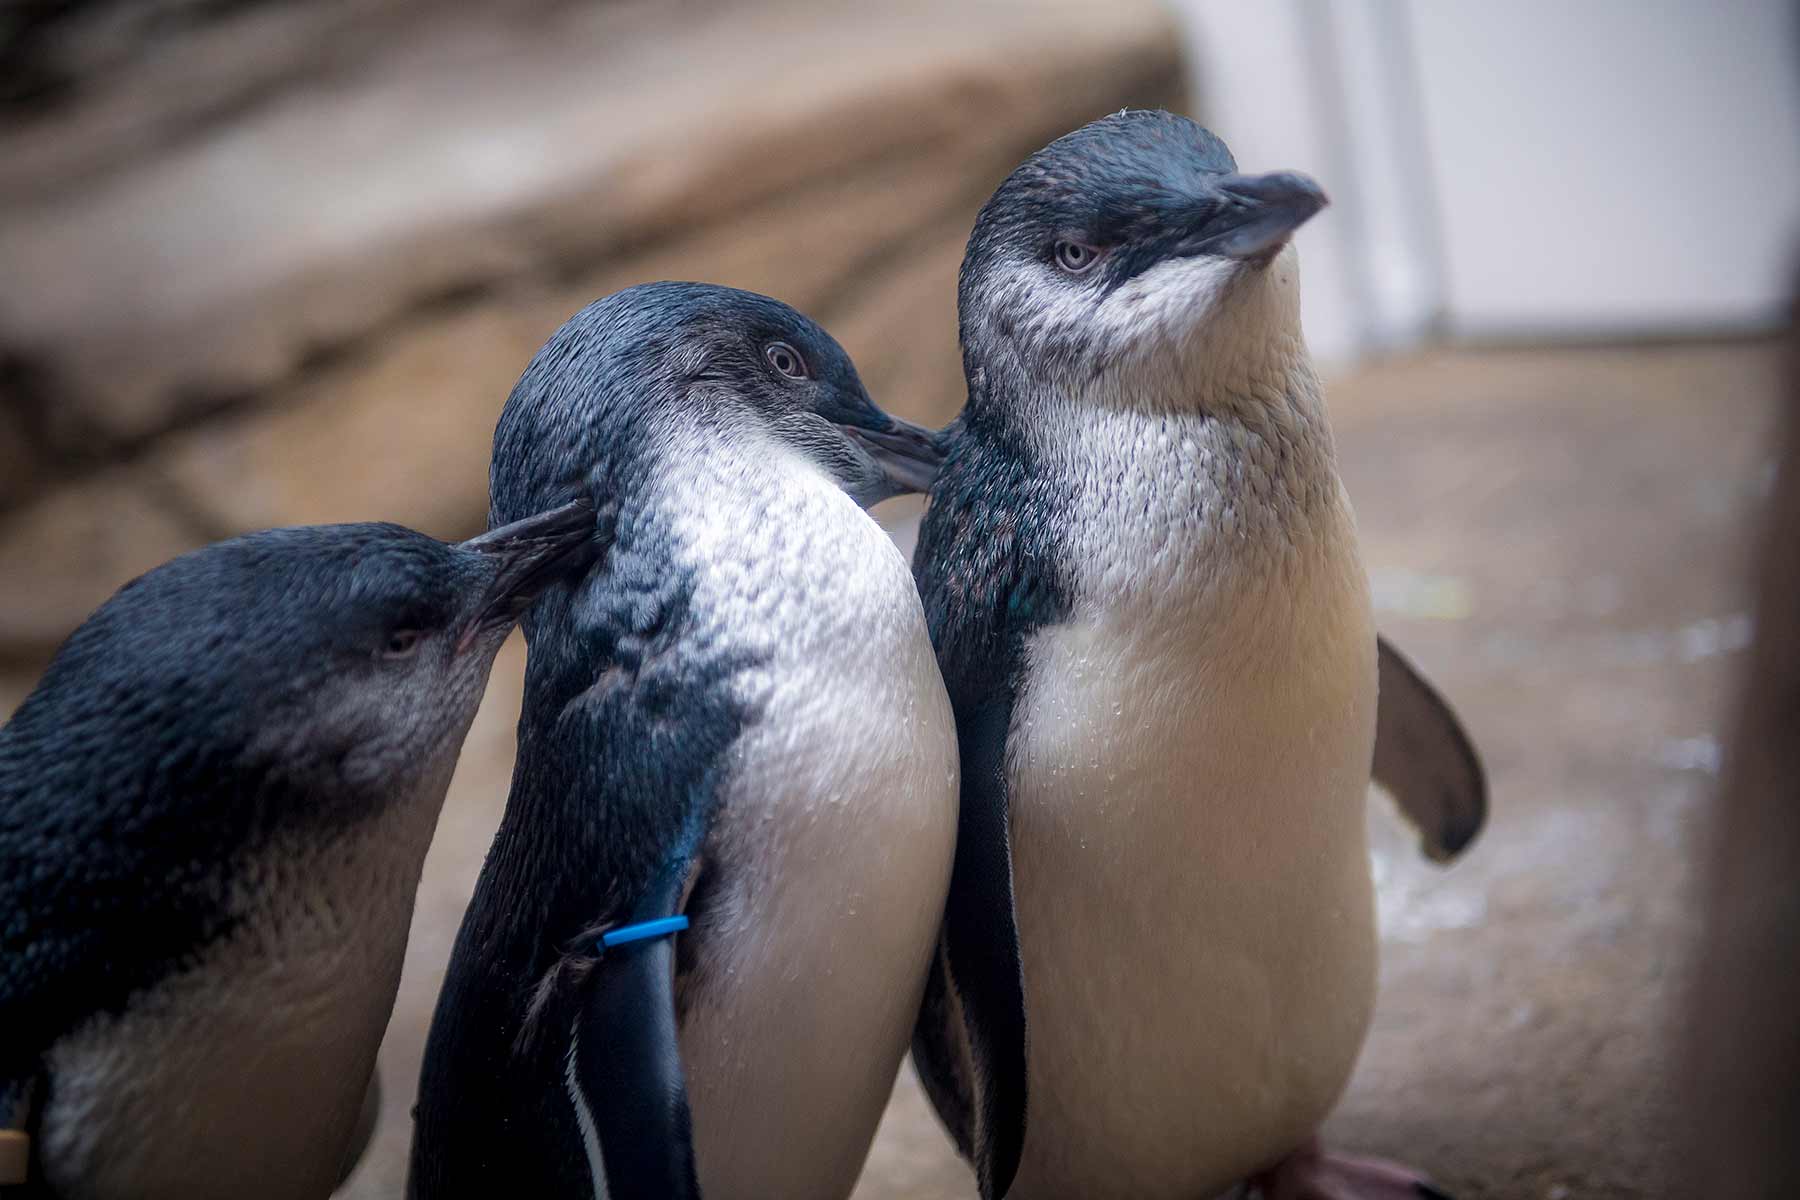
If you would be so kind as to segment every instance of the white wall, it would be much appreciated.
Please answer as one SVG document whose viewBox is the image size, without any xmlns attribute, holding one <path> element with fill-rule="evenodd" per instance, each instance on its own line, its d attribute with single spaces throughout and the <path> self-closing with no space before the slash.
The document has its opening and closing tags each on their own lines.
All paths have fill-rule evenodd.
<svg viewBox="0 0 1800 1200">
<path fill-rule="evenodd" d="M 1800 91 L 1795 78 L 1800 32 L 1790 0 L 1511 0 L 1504 4 L 1407 0 L 1416 35 L 1431 163 L 1437 183 L 1447 264 L 1447 308 L 1453 330 L 1474 334 L 1609 334 L 1755 326 L 1778 318 L 1800 244 Z"/>
<path fill-rule="evenodd" d="M 1274 0 L 1175 0 L 1187 24 L 1198 117 L 1227 139 L 1245 170 L 1297 167 L 1318 176 L 1335 203 L 1300 235 L 1308 335 L 1322 360 L 1341 363 L 1371 349 L 1408 344 L 1439 330 L 1466 337 L 1594 337 L 1717 332 L 1767 327 L 1780 319 L 1800 243 L 1800 18 L 1788 0 Z"/>
</svg>

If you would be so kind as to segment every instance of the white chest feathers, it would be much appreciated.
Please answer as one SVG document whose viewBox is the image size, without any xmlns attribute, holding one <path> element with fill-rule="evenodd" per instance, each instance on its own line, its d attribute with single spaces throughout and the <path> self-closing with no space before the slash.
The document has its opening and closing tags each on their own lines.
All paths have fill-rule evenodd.
<svg viewBox="0 0 1800 1200">
<path fill-rule="evenodd" d="M 1015 710 L 1009 758 L 1016 881 L 1030 1020 L 1030 1125 L 1016 1196 L 1148 1197 L 1210 1196 L 1298 1145 L 1335 1102 L 1359 1050 L 1373 998 L 1376 945 L 1362 820 L 1375 723 L 1375 636 L 1352 517 L 1332 469 L 1322 414 L 1289 411 L 1261 424 L 1111 408 L 1087 414 L 1081 439 L 1063 439 L 1057 468 L 1079 482 L 1067 562 L 1074 568 L 1074 617 L 1030 643 L 1028 683 Z"/>
<path fill-rule="evenodd" d="M 730 783 L 706 850 L 715 873 L 704 923 L 687 936 L 695 955 L 680 1035 L 702 1186 L 710 1200 L 778 1196 L 807 1200 L 846 1196 L 855 1182 L 908 1043 L 946 892 L 955 833 L 958 772 L 953 720 L 907 565 L 887 536 L 837 488 L 808 469 L 784 471 L 751 502 L 719 504 L 684 525 L 700 572 L 694 609 L 765 658 L 742 688 L 758 715 L 734 747 Z"/>
<path fill-rule="evenodd" d="M 124 1013 L 95 1019 L 57 1042 L 47 1057 L 50 1085 L 41 1128 L 41 1155 L 50 1186 L 70 1200 L 225 1200 L 244 1196 L 305 1200 L 327 1196 L 339 1177 L 398 983 L 420 869 L 450 769 L 425 781 L 422 803 L 400 803 L 377 819 L 331 839 L 322 834 L 282 839 L 243 864 L 234 899 L 240 925 L 185 968 L 133 997 Z"/>
</svg>

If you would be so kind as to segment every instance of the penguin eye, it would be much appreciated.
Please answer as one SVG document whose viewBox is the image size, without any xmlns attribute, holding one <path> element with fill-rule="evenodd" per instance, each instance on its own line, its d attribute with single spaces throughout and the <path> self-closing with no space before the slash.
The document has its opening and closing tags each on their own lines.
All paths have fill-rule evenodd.
<svg viewBox="0 0 1800 1200">
<path fill-rule="evenodd" d="M 1073 274 L 1083 273 L 1092 267 L 1101 258 L 1101 252 L 1092 246 L 1066 238 L 1056 241 L 1054 248 L 1055 259 L 1062 268 Z"/>
<path fill-rule="evenodd" d="M 424 636 L 421 631 L 409 629 L 391 631 L 383 641 L 380 655 L 383 659 L 394 660 L 409 658 L 416 652 L 422 643 Z"/>
<path fill-rule="evenodd" d="M 789 378 L 798 380 L 809 378 L 809 373 L 806 363 L 797 350 L 785 342 L 773 342 L 765 348 L 765 358 L 778 373 Z"/>
</svg>

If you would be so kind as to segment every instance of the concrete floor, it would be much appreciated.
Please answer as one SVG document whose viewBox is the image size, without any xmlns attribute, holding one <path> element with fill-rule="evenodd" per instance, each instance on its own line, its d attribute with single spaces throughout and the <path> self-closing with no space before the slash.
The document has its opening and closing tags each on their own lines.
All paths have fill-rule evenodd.
<svg viewBox="0 0 1800 1200">
<path fill-rule="evenodd" d="M 1382 996 L 1357 1077 L 1327 1132 L 1338 1144 L 1408 1159 L 1427 1168 L 1463 1200 L 1600 1200 L 1661 1194 L 1667 1034 L 1691 932 L 1692 853 L 1719 762 L 1716 734 L 1750 625 L 1742 560 L 1749 521 L 1768 484 L 1771 415 L 1779 362 L 1771 346 L 1744 345 L 1441 353 L 1395 361 L 1338 382 L 1330 391 L 1344 478 L 1357 507 L 1383 629 L 1419 662 L 1461 709 L 1491 771 L 1491 824 L 1463 861 L 1444 871 L 1423 861 L 1382 801 L 1370 805 L 1383 930 Z M 465 752 L 426 870 L 398 1005 L 381 1057 L 387 1104 L 374 1146 L 344 1194 L 360 1199 L 400 1195 L 418 1059 L 440 975 L 507 788 L 523 658 L 516 643 L 504 653 Z M 945 1200 L 975 1193 L 907 1071 L 898 1085 L 856 1200 Z"/>
</svg>

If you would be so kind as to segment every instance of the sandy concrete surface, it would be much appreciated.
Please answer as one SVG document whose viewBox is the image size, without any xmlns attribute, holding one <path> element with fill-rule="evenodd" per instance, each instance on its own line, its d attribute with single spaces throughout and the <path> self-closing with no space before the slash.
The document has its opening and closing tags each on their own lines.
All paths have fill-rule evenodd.
<svg viewBox="0 0 1800 1200">
<path fill-rule="evenodd" d="M 1383 801 L 1370 804 L 1383 931 L 1382 996 L 1361 1065 L 1328 1133 L 1339 1144 L 1410 1159 L 1431 1170 L 1463 1200 L 1603 1200 L 1660 1194 L 1668 1057 L 1663 1046 L 1694 921 L 1692 861 L 1720 755 L 1717 734 L 1750 628 L 1742 558 L 1753 512 L 1768 488 L 1777 358 L 1772 346 L 1744 345 L 1432 353 L 1368 369 L 1330 388 L 1343 476 L 1357 507 L 1381 625 L 1458 704 L 1487 760 L 1493 789 L 1491 824 L 1464 859 L 1445 871 L 1425 863 Z M 504 652 L 462 760 L 425 874 L 396 1013 L 381 1054 L 387 1104 L 374 1144 L 344 1194 L 360 1200 L 401 1194 L 416 1066 L 440 975 L 507 788 L 523 664 L 516 641 Z M 873 1151 L 856 1200 L 972 1198 L 971 1182 L 905 1071 Z M 30 679 L 16 672 L 0 693 L 8 711 Z"/>
</svg>

